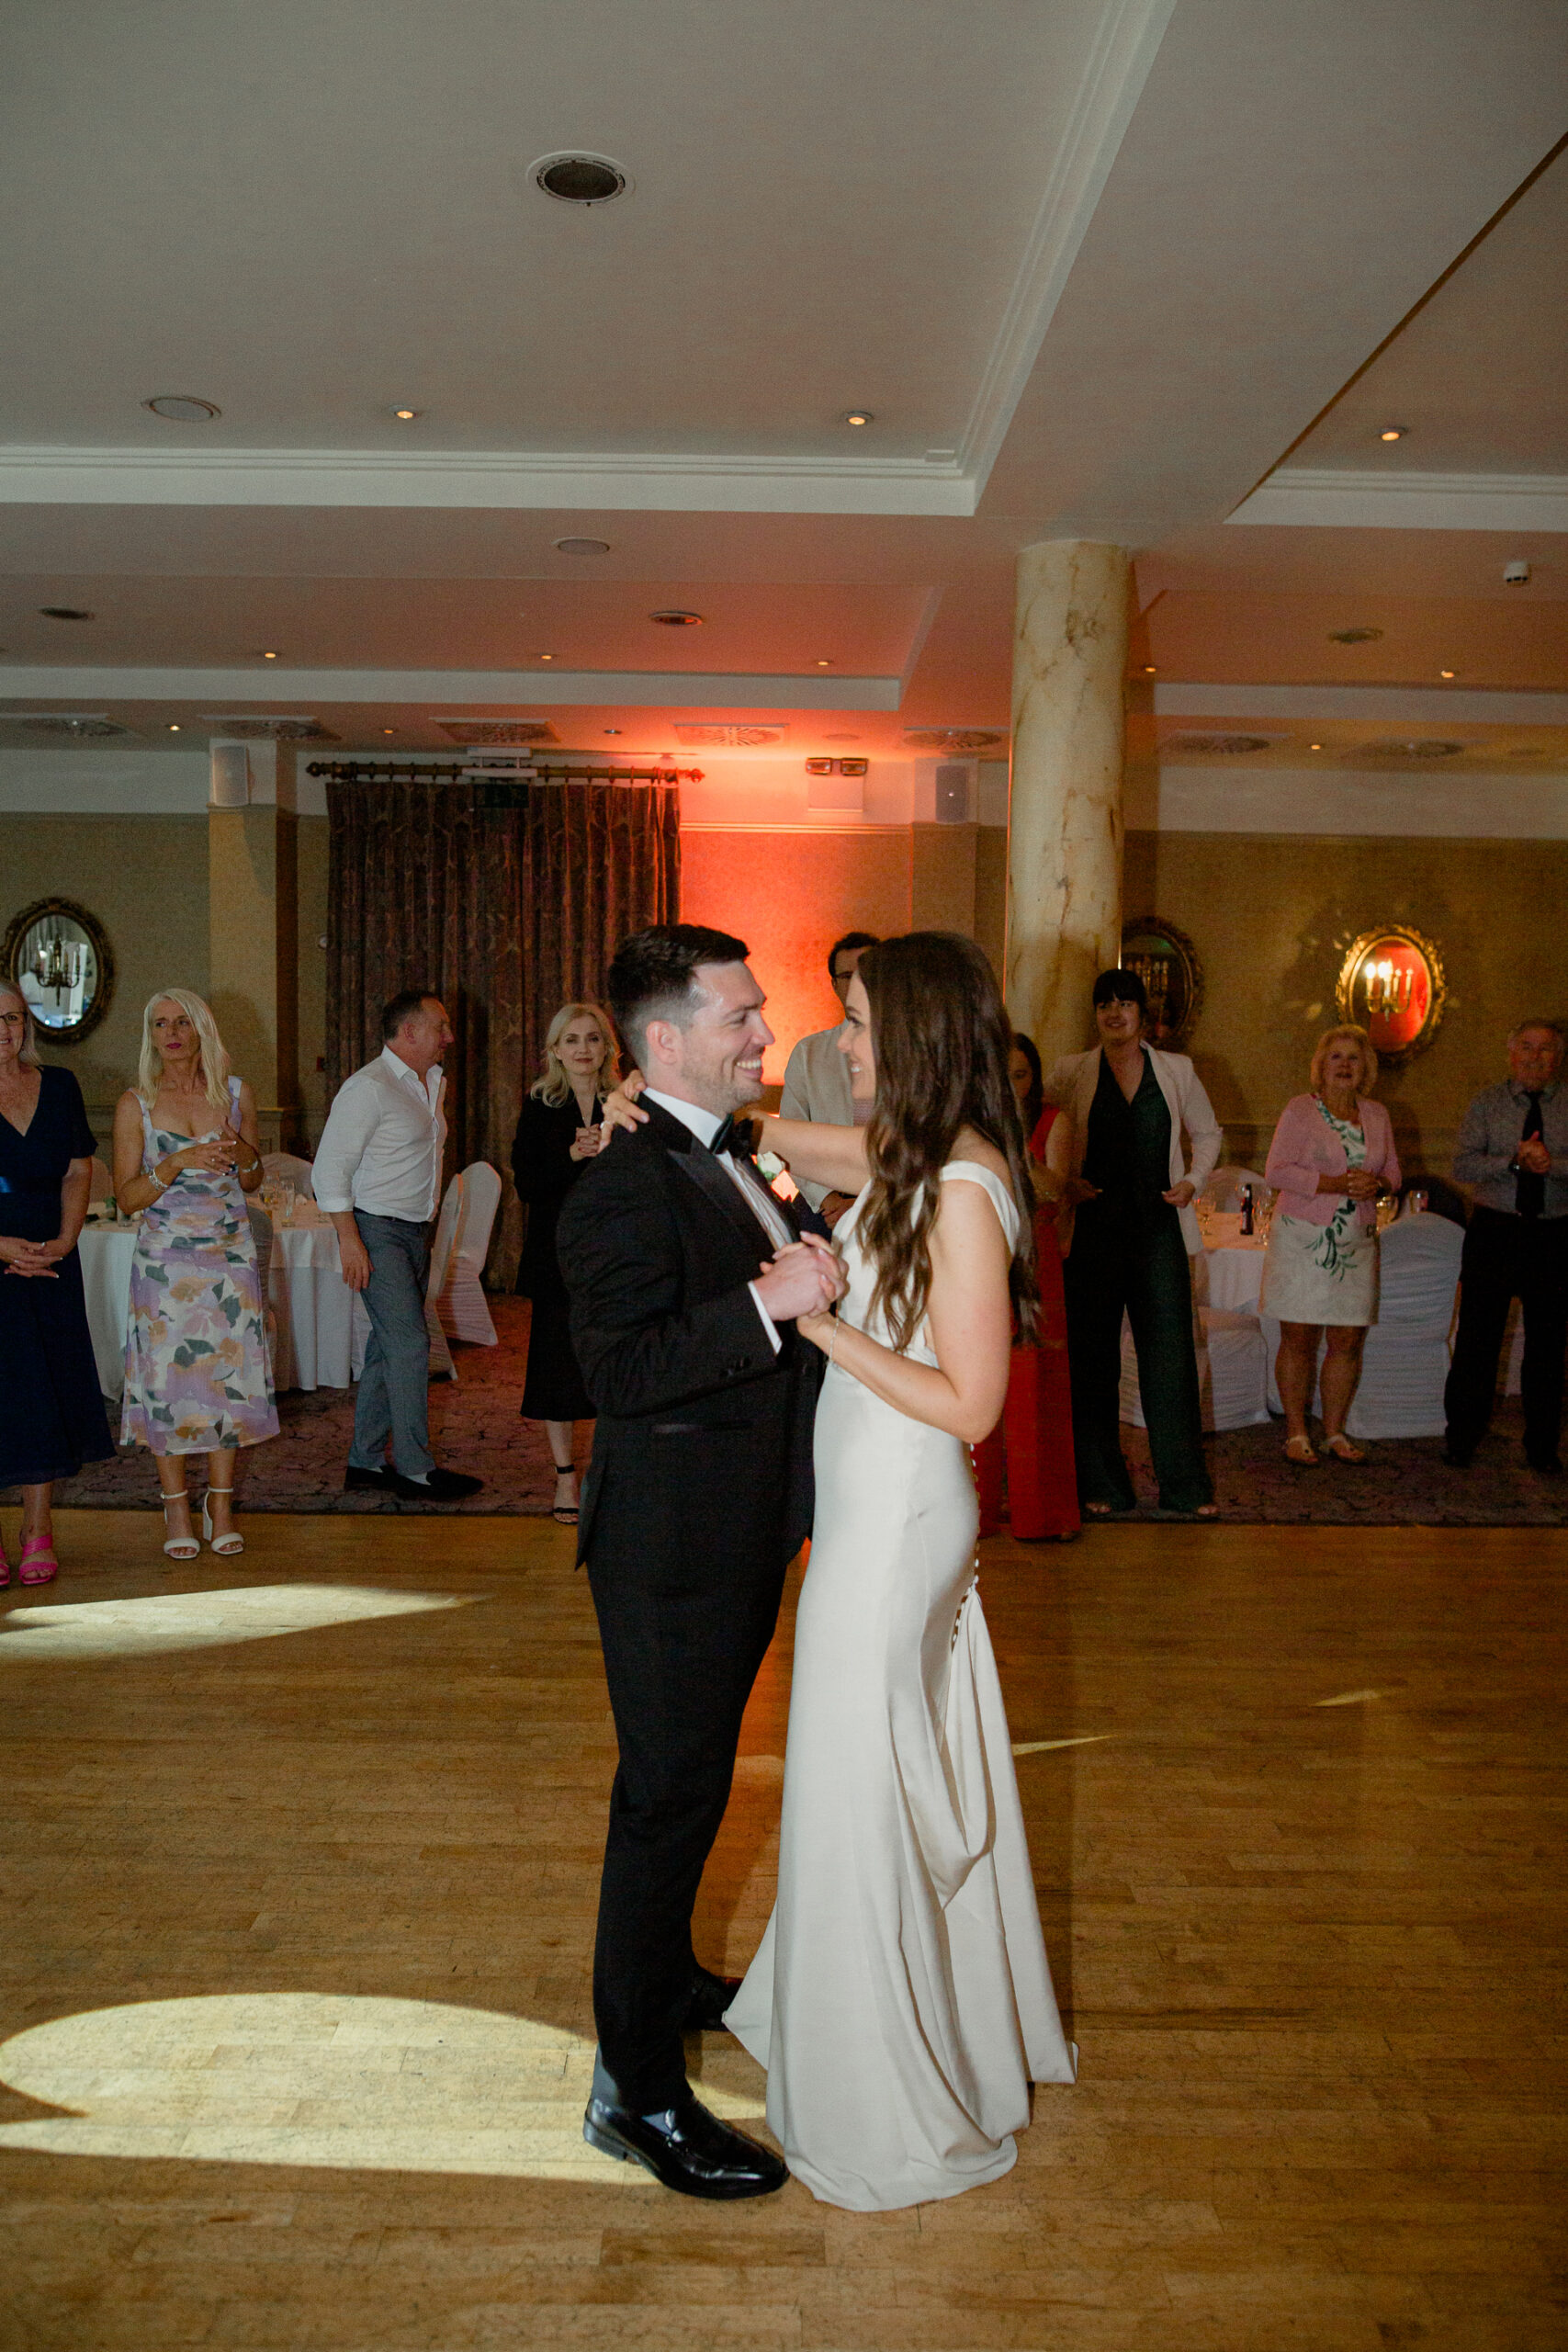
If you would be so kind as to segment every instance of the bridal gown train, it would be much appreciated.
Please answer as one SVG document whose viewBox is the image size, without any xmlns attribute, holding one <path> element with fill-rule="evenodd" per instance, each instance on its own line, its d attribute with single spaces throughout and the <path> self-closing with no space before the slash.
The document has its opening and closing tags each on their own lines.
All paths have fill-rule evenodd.
<svg viewBox="0 0 1568 2352">
<path fill-rule="evenodd" d="M 1004 2175 L 1017 2160 L 1013 2134 L 1029 2121 L 1029 2084 L 1072 2082 L 1076 2055 L 1064 2040 L 1041 1930 L 1002 1697 L 976 1581 L 976 1497 L 963 1442 L 898 1413 L 838 1365 L 829 1365 L 815 1422 L 816 1521 L 796 1621 L 775 1912 L 725 2022 L 768 2071 L 767 2118 L 792 2170 L 820 2199 L 857 2211 L 886 2210 L 951 2196 Z M 886 1343 L 886 1326 L 869 1311 L 874 1276 L 855 1238 L 864 1193 L 837 1228 L 850 1284 L 840 1316 Z M 976 1162 L 952 1161 L 942 1178 L 982 1184 L 1013 1243 L 1019 1218 L 1007 1184 Z M 924 1328 L 907 1351 L 920 1363 L 936 1363 Z"/>
</svg>

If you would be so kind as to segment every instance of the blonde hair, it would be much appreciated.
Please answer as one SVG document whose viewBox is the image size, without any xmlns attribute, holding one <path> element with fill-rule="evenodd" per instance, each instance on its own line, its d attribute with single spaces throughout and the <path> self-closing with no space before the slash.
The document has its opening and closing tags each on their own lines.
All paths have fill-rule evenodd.
<svg viewBox="0 0 1568 2352">
<path fill-rule="evenodd" d="M 24 1017 L 23 1038 L 17 1059 L 22 1065 L 31 1068 L 40 1068 L 37 1047 L 37 1029 L 33 1010 L 19 986 L 15 981 L 0 980 L 0 999 L 10 996 L 21 1006 Z"/>
<path fill-rule="evenodd" d="M 137 1091 L 150 1110 L 154 1103 L 164 1077 L 164 1057 L 152 1039 L 152 1021 L 158 1006 L 165 1001 L 176 1004 L 191 1020 L 198 1039 L 198 1062 L 207 1100 L 220 1115 L 226 1118 L 229 1112 L 228 1082 L 231 1067 L 209 1004 L 194 992 L 177 987 L 157 989 L 144 1007 Z"/>
<path fill-rule="evenodd" d="M 1340 1039 L 1348 1039 L 1355 1043 L 1360 1054 L 1361 1067 L 1357 1084 L 1358 1094 L 1370 1093 L 1376 1083 L 1379 1070 L 1378 1057 L 1365 1028 L 1356 1023 L 1337 1024 L 1321 1035 L 1314 1051 L 1310 1074 L 1311 1091 L 1322 1095 L 1325 1066 L 1329 1047 Z"/>
<path fill-rule="evenodd" d="M 533 1096 L 554 1107 L 564 1103 L 572 1092 L 572 1084 L 558 1049 L 561 1038 L 569 1025 L 580 1016 L 589 1016 L 599 1025 L 605 1046 L 595 1079 L 596 1091 L 602 1095 L 606 1090 L 604 1080 L 615 1081 L 620 1072 L 619 1046 L 614 1024 L 601 1005 L 587 1000 L 563 1004 L 550 1021 L 545 1040 L 546 1071 L 529 1091 Z"/>
</svg>

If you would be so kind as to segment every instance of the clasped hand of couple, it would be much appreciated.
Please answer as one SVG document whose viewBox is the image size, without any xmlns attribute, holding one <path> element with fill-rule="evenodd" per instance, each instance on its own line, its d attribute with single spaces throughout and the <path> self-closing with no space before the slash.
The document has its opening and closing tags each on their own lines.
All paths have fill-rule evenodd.
<svg viewBox="0 0 1568 2352">
<path fill-rule="evenodd" d="M 829 1242 L 808 1233 L 763 1262 L 754 1284 L 756 1296 L 773 1323 L 795 1321 L 800 1332 L 826 1351 L 830 1346 L 835 1325 L 829 1310 L 849 1286 L 840 1260 Z M 633 1070 L 604 1101 L 603 1126 L 593 1148 L 607 1148 L 615 1127 L 631 1131 L 647 1121 L 648 1114 L 637 1107 L 637 1096 L 644 1090 L 641 1074 Z"/>
</svg>

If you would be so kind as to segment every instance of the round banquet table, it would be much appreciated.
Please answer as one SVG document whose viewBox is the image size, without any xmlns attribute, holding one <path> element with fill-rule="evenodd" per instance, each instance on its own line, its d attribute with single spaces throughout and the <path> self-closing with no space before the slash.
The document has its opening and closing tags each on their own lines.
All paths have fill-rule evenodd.
<svg viewBox="0 0 1568 2352">
<path fill-rule="evenodd" d="M 299 1205 L 292 1225 L 272 1224 L 272 1244 L 265 1287 L 275 1390 L 350 1386 L 362 1367 L 367 1327 L 362 1305 L 343 1281 L 337 1233 L 331 1222 L 307 1204 Z M 131 1224 L 87 1224 L 78 1244 L 91 1337 L 103 1395 L 112 1402 L 122 1396 L 130 1268 L 136 1235 Z"/>
<path fill-rule="evenodd" d="M 1197 1305 L 1227 1312 L 1258 1314 L 1267 1246 L 1265 1236 L 1241 1234 L 1239 1216 L 1211 1215 L 1201 1219 L 1204 1245 L 1193 1268 Z"/>
</svg>

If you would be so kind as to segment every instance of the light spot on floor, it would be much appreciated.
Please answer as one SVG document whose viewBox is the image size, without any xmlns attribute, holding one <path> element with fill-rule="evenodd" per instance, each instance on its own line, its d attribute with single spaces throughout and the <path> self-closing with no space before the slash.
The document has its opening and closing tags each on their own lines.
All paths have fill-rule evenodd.
<svg viewBox="0 0 1568 2352">
<path fill-rule="evenodd" d="M 1315 1704 L 1320 1707 L 1335 1707 L 1355 1705 L 1377 1700 L 1383 1695 L 1381 1690 L 1373 1689 L 1364 1689 L 1336 1695 L 1318 1701 Z"/>
<path fill-rule="evenodd" d="M 501 2176 L 651 2187 L 651 2175 L 593 2152 L 581 2137 L 594 2055 L 592 2042 L 566 2030 L 516 2016 L 391 1997 L 275 1993 L 212 1996 L 127 2006 L 58 2018 L 0 2044 L 0 2080 L 17 2092 L 71 2113 L 0 2125 L 0 2145 L 60 2154 Z M 734 2120 L 761 2117 L 761 2098 L 722 2086 L 705 2064 L 700 2096 L 712 2109 Z M 718 2071 L 743 2072 L 751 2062 L 727 2054 Z"/>
<path fill-rule="evenodd" d="M 1098 1744 L 1116 1736 L 1113 1735 L 1096 1735 L 1049 1740 L 1012 1743 L 1012 1754 L 1017 1757 L 1092 1744 Z"/>
<path fill-rule="evenodd" d="M 13 1608 L 0 1623 L 0 1658 L 24 1663 L 144 1656 L 266 1638 L 362 1621 L 462 1607 L 482 1596 L 458 1596 L 316 1584 L 288 1584 L 90 1602 L 51 1603 Z"/>
</svg>

